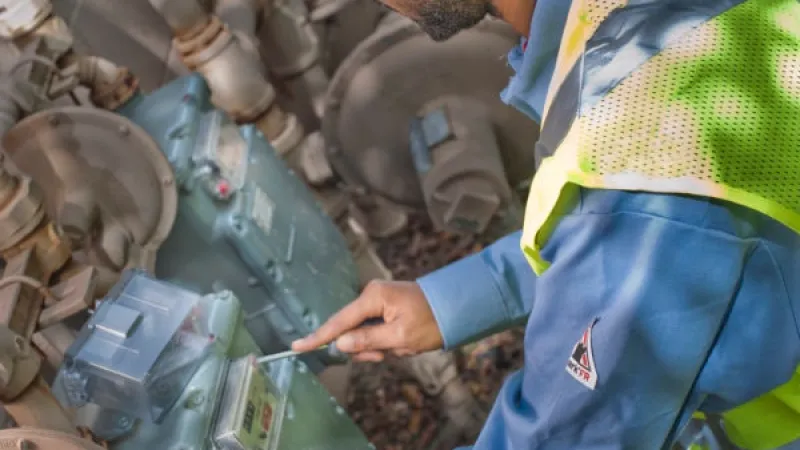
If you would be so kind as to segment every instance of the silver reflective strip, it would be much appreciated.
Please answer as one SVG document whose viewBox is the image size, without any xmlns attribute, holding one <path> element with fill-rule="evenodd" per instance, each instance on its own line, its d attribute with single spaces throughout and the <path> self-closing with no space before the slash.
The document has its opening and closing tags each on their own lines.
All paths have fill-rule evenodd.
<svg viewBox="0 0 800 450">
<path fill-rule="evenodd" d="M 541 159 L 552 155 L 561 143 L 577 117 L 584 113 L 638 68 L 669 45 L 694 28 L 742 3 L 747 0 L 630 0 L 626 6 L 615 10 L 601 23 L 594 34 L 587 42 L 584 54 L 572 69 L 555 93 L 536 148 L 537 167 Z"/>
</svg>

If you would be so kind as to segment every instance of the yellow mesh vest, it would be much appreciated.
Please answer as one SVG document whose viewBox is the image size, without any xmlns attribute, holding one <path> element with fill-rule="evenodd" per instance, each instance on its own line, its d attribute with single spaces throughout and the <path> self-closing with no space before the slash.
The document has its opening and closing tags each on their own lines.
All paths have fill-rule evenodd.
<svg viewBox="0 0 800 450">
<path fill-rule="evenodd" d="M 549 265 L 540 252 L 561 215 L 565 212 L 578 187 L 687 194 L 723 199 L 757 210 L 800 232 L 800 0 L 748 0 L 685 32 L 629 74 L 587 109 L 577 103 L 572 121 L 550 157 L 543 159 L 533 181 L 527 203 L 521 247 L 536 273 L 541 275 Z M 749 450 L 764 450 L 784 445 L 800 438 L 800 374 L 789 383 L 724 415 L 733 442 Z M 627 6 L 627 0 L 573 0 L 543 117 L 544 130 L 565 118 L 552 112 L 559 106 L 554 101 L 570 75 L 585 62 L 587 42 L 615 9 Z M 592 82 L 593 70 L 582 70 L 578 86 L 583 87 Z"/>
<path fill-rule="evenodd" d="M 565 203 L 575 186 L 688 194 L 725 199 L 762 212 L 800 232 L 800 65 L 800 4 L 795 0 L 749 0 L 688 31 L 624 78 L 597 103 L 577 116 L 552 157 L 543 160 L 532 184 L 526 212 L 522 249 L 539 275 L 549 266 L 539 253 L 560 216 L 559 205 Z M 570 70 L 582 62 L 587 41 L 612 10 L 628 3 L 623 0 L 575 0 L 565 33 L 543 119 L 546 131 L 554 97 Z M 581 84 L 591 82 L 592 71 L 584 71 Z"/>
</svg>

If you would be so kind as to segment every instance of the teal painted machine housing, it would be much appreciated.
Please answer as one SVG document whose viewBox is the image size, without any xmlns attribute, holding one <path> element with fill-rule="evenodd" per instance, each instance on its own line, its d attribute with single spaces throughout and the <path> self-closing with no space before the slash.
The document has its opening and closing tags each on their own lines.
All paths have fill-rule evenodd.
<svg viewBox="0 0 800 450">
<path fill-rule="evenodd" d="M 307 187 L 284 163 L 259 131 L 251 125 L 237 127 L 211 104 L 209 88 L 199 75 L 193 74 L 178 79 L 151 93 L 137 97 L 117 111 L 145 129 L 159 145 L 172 165 L 178 185 L 179 197 L 175 225 L 158 253 L 156 267 L 157 277 L 200 292 L 231 290 L 242 302 L 246 326 L 263 352 L 267 354 L 284 348 L 293 340 L 307 334 L 356 297 L 360 288 L 357 269 L 344 237 L 333 222 L 322 210 Z M 232 128 L 243 141 L 239 154 L 224 155 L 209 131 L 221 119 L 230 139 Z M 324 354 L 312 354 L 304 359 L 313 369 L 337 362 Z"/>
</svg>

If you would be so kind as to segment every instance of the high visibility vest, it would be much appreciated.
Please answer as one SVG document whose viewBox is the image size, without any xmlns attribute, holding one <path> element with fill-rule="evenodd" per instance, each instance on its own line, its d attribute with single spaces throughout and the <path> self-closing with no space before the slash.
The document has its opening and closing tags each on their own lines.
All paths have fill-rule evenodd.
<svg viewBox="0 0 800 450">
<path fill-rule="evenodd" d="M 744 449 L 751 450 L 770 450 L 800 440 L 800 366 L 791 381 L 776 389 L 723 415 L 726 433 L 731 442 Z"/>
<path fill-rule="evenodd" d="M 532 183 L 526 210 L 521 247 L 538 275 L 549 267 L 540 252 L 562 213 L 568 210 L 579 187 L 689 194 L 722 199 L 755 209 L 800 232 L 800 58 L 800 3 L 796 0 L 638 0 L 627 6 L 627 0 L 574 0 L 545 106 L 537 157 L 543 157 Z"/>
<path fill-rule="evenodd" d="M 754 209 L 800 233 L 800 0 L 636 0 L 573 0 L 544 110 L 542 131 L 536 150 L 539 167 L 531 185 L 521 243 L 522 250 L 539 276 L 550 266 L 540 253 L 559 220 L 576 202 L 578 187 L 697 195 L 725 200 Z M 792 382 L 725 415 L 733 440 L 747 449 L 760 450 L 786 444 L 800 437 L 800 376 Z M 772 426 L 761 419 L 778 414 L 792 426 Z"/>
</svg>

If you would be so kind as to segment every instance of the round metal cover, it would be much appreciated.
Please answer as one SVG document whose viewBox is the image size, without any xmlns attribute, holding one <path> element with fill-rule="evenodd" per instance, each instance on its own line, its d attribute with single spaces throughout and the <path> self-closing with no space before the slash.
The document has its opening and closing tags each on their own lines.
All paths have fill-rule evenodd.
<svg viewBox="0 0 800 450">
<path fill-rule="evenodd" d="M 473 97 L 487 105 L 510 182 L 514 185 L 531 177 L 534 171 L 534 145 L 538 137 L 539 126 L 528 117 L 506 105 L 499 98 L 500 91 L 506 86 L 512 73 L 506 62 L 506 54 L 518 42 L 518 38 L 506 23 L 491 19 L 444 42 L 435 43 L 410 20 L 388 20 L 374 33 L 357 47 L 338 69 L 329 87 L 323 130 L 331 164 L 346 181 L 362 186 L 393 201 L 410 206 L 422 206 L 424 202 L 409 151 L 409 133 L 410 121 L 424 105 L 439 97 L 451 95 Z"/>
<path fill-rule="evenodd" d="M 30 116 L 21 121 L 3 137 L 2 146 L 12 160 L 15 167 L 35 180 L 45 193 L 47 212 L 54 218 L 63 200 L 71 191 L 88 189 L 93 198 L 93 205 L 103 224 L 113 222 L 123 226 L 133 242 L 145 249 L 155 251 L 171 230 L 176 211 L 177 195 L 171 166 L 151 137 L 141 128 L 122 116 L 104 110 L 72 106 L 49 109 Z"/>
</svg>

